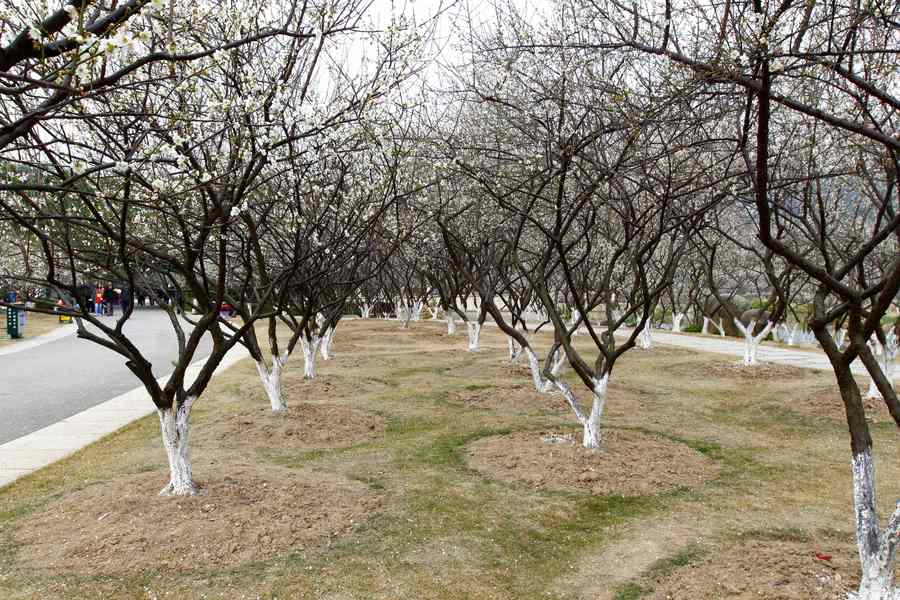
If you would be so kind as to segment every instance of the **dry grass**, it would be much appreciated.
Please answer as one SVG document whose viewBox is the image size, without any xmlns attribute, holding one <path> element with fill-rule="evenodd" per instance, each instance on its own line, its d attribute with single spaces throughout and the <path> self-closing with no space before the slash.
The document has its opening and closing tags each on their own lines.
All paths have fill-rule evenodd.
<svg viewBox="0 0 900 600">
<path fill-rule="evenodd" d="M 57 316 L 47 314 L 32 312 L 28 312 L 24 337 L 16 339 L 0 339 L 0 347 L 12 345 L 22 341 L 34 338 L 49 332 L 62 325 Z M 0 334 L 6 336 L 6 309 L 0 309 Z"/>
<path fill-rule="evenodd" d="M 665 347 L 628 353 L 612 376 L 607 416 L 608 456 L 598 457 L 548 444 L 545 457 L 537 440 L 543 432 L 575 432 L 573 418 L 558 396 L 535 394 L 524 369 L 506 364 L 504 338 L 488 327 L 480 353 L 466 353 L 464 334 L 448 339 L 439 325 L 422 322 L 402 331 L 395 322 L 353 322 L 338 328 L 332 361 L 321 362 L 317 381 L 303 381 L 299 356 L 286 372 L 289 415 L 272 415 L 252 364 L 245 360 L 216 379 L 193 416 L 192 450 L 195 475 L 205 494 L 188 500 L 155 497 L 165 481 L 165 462 L 155 419 L 147 418 L 67 459 L 0 491 L 0 595 L 4 598 L 318 598 L 327 599 L 722 598 L 834 598 L 855 576 L 846 433 L 826 374 L 777 368 L 751 373 L 732 367 L 735 360 Z M 882 499 L 900 497 L 898 465 L 883 460 L 879 467 Z M 529 481 L 535 463 L 557 470 L 556 479 L 569 477 L 561 466 L 586 462 L 573 481 Z M 897 456 L 896 434 L 886 425 L 877 424 L 873 431 L 880 456 Z M 501 436 L 522 440 L 529 454 L 515 461 L 499 452 Z M 604 466 L 603 459 L 628 451 L 628 472 Z M 488 468 L 477 460 L 486 445 L 497 457 Z M 729 587 L 698 587 L 697 582 L 727 582 Z M 643 472 L 656 486 L 634 485 Z"/>
</svg>

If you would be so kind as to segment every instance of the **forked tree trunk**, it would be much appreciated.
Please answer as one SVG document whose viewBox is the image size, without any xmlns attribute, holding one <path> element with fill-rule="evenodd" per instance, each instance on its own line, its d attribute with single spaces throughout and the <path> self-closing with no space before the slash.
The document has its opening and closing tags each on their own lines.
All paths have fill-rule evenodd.
<svg viewBox="0 0 900 600">
<path fill-rule="evenodd" d="M 335 332 L 335 328 L 332 326 L 327 329 L 320 341 L 320 351 L 324 360 L 330 360 L 331 356 L 331 348 Z"/>
<path fill-rule="evenodd" d="M 411 315 L 412 320 L 418 322 L 421 318 L 421 313 L 423 309 L 423 304 L 421 301 L 417 301 L 412 304 Z"/>
<path fill-rule="evenodd" d="M 450 336 L 455 335 L 456 331 L 456 324 L 455 315 L 451 312 L 447 312 L 447 335 Z"/>
<path fill-rule="evenodd" d="M 364 319 L 369 319 L 370 317 L 371 312 L 372 308 L 371 305 L 367 304 L 363 304 L 361 307 L 361 318 Z"/>
<path fill-rule="evenodd" d="M 190 412 L 197 397 L 189 396 L 179 405 L 175 405 L 171 408 L 158 409 L 163 444 L 167 455 L 169 466 L 169 483 L 160 491 L 160 495 L 173 496 L 197 495 L 198 490 L 193 480 L 188 448 L 189 434 L 189 424 Z"/>
<path fill-rule="evenodd" d="M 321 339 L 314 335 L 312 339 L 308 339 L 303 335 L 300 340 L 304 358 L 304 377 L 307 379 L 311 379 L 315 378 L 315 364 L 316 356 L 319 350 Z"/>
<path fill-rule="evenodd" d="M 602 444 L 602 435 L 601 430 L 609 377 L 607 374 L 599 378 L 593 380 L 594 389 L 592 395 L 593 396 L 591 410 L 588 416 L 584 414 L 570 386 L 564 382 L 558 379 L 554 382 L 572 409 L 583 428 L 583 447 L 591 449 L 599 449 Z"/>
<path fill-rule="evenodd" d="M 744 352 L 742 362 L 743 366 L 753 366 L 758 364 L 757 357 L 759 344 L 769 333 L 772 327 L 772 322 L 768 320 L 762 331 L 757 335 L 753 334 L 756 324 L 756 320 L 751 320 L 748 326 L 744 326 L 739 319 L 735 318 L 734 323 L 744 336 L 745 342 Z"/>
<path fill-rule="evenodd" d="M 681 325 L 685 315 L 684 313 L 673 314 L 672 331 L 675 333 L 681 333 Z"/>
<path fill-rule="evenodd" d="M 553 379 L 544 379 L 542 387 L 538 390 L 548 394 L 555 387 L 553 380 L 557 379 L 561 371 L 566 359 L 565 353 L 561 347 L 556 349 L 550 371 Z"/>
<path fill-rule="evenodd" d="M 468 337 L 468 351 L 473 352 L 478 351 L 480 335 L 482 325 L 476 321 L 467 321 Z"/>
<path fill-rule="evenodd" d="M 267 368 L 265 361 L 261 360 L 256 362 L 257 370 L 264 388 L 270 401 L 273 412 L 283 412 L 287 407 L 283 399 L 282 384 L 283 369 L 288 359 L 288 354 L 285 350 L 281 356 L 272 357 L 272 365 L 271 369 Z"/>
</svg>

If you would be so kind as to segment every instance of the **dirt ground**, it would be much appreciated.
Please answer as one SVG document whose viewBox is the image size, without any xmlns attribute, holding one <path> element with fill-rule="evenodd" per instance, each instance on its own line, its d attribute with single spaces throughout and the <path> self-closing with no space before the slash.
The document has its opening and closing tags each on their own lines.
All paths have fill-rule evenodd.
<svg viewBox="0 0 900 600">
<path fill-rule="evenodd" d="M 836 599 L 855 584 L 858 566 L 853 543 L 848 443 L 839 400 L 828 374 L 770 365 L 750 371 L 736 367 L 733 359 L 662 346 L 627 353 L 612 373 L 601 451 L 580 449 L 580 427 L 560 395 L 535 393 L 525 368 L 507 363 L 505 339 L 493 328 L 485 328 L 480 352 L 467 353 L 464 331 L 447 338 L 443 324 L 418 321 L 405 330 L 389 321 L 347 321 L 338 328 L 331 361 L 320 360 L 317 380 L 304 381 L 300 355 L 289 361 L 284 382 L 289 412 L 273 415 L 253 364 L 245 360 L 216 378 L 192 415 L 191 457 L 201 495 L 193 498 L 159 498 L 167 473 L 156 417 L 144 419 L 68 458 L 0 490 L 0 598 L 22 598 L 229 598 L 554 600 L 707 599 Z M 900 496 L 897 436 L 885 414 L 871 407 L 882 508 Z M 567 373 L 582 402 L 590 395 Z M 549 340 L 538 335 L 538 350 L 545 351 Z"/>
</svg>

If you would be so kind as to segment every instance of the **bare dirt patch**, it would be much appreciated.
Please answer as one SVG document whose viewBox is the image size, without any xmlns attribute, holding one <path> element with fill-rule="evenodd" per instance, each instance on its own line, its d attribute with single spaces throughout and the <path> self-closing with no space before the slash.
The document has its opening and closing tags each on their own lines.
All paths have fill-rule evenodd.
<svg viewBox="0 0 900 600">
<path fill-rule="evenodd" d="M 843 600 L 848 592 L 857 582 L 857 564 L 849 547 L 843 547 L 836 551 L 818 551 L 809 543 L 752 540 L 706 553 L 703 558 L 679 568 L 660 581 L 653 582 L 654 588 L 652 595 L 644 596 L 656 600 L 719 600 L 723 598 L 746 600 L 764 598 L 768 600 Z"/>
<path fill-rule="evenodd" d="M 714 477 L 719 471 L 714 461 L 685 445 L 654 434 L 631 430 L 608 429 L 604 431 L 604 446 L 602 450 L 587 450 L 580 445 L 580 433 L 528 431 L 490 437 L 475 441 L 467 447 L 468 465 L 484 475 L 503 481 L 527 484 L 550 490 L 583 491 L 598 495 L 636 496 L 658 494 L 684 487 L 695 487 Z"/>
<path fill-rule="evenodd" d="M 816 375 L 814 370 L 776 363 L 762 362 L 753 366 L 744 366 L 738 358 L 724 359 L 713 359 L 708 355 L 698 355 L 696 360 L 674 362 L 666 365 L 665 370 L 668 375 L 683 377 L 688 376 L 700 377 L 706 379 L 727 379 L 747 381 L 797 380 Z"/>
<path fill-rule="evenodd" d="M 827 386 L 818 386 L 799 396 L 796 403 L 796 408 L 803 413 L 818 416 L 824 416 L 845 423 L 846 416 L 842 399 L 836 385 Z M 879 399 L 865 399 L 865 392 L 869 383 L 864 377 L 860 383 L 867 420 L 874 423 L 892 423 L 893 420 L 884 401 Z"/>
<path fill-rule="evenodd" d="M 338 405 L 326 404 L 292 403 L 283 413 L 274 413 L 266 407 L 260 407 L 255 413 L 229 417 L 212 427 L 198 428 L 199 437 L 211 433 L 217 440 L 217 444 L 224 447 L 244 445 L 250 439 L 255 445 L 261 442 L 282 448 L 338 448 L 383 439 L 386 423 L 384 418 L 369 412 Z"/>
<path fill-rule="evenodd" d="M 328 544 L 329 540 L 346 533 L 381 503 L 369 486 L 322 470 L 289 470 L 256 465 L 223 470 L 204 464 L 199 470 L 209 479 L 200 482 L 203 494 L 195 497 L 173 498 L 156 496 L 161 483 L 158 472 L 121 478 L 75 491 L 41 512 L 24 519 L 14 533 L 19 565 L 27 570 L 56 571 L 75 568 L 81 574 L 109 573 L 161 568 L 185 571 L 213 566 L 230 566 L 271 557 L 287 551 L 299 551 Z"/>
</svg>

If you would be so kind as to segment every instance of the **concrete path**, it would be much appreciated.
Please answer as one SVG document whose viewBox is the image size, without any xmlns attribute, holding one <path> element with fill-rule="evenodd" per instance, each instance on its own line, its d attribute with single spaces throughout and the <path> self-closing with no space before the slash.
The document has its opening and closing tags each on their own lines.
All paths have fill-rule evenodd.
<svg viewBox="0 0 900 600">
<path fill-rule="evenodd" d="M 652 338 L 654 342 L 702 351 L 728 355 L 743 358 L 744 343 L 741 339 L 713 336 L 700 336 L 689 334 L 679 334 L 653 329 Z M 811 349 L 807 350 L 788 347 L 781 347 L 766 345 L 759 345 L 757 357 L 761 361 L 832 372 L 831 364 L 823 352 Z M 864 376 L 866 384 L 869 379 L 868 374 L 863 364 L 857 359 L 851 366 L 854 375 Z"/>
<path fill-rule="evenodd" d="M 20 477 L 48 465 L 69 455 L 140 418 L 155 412 L 155 407 L 143 387 L 138 387 L 53 424 L 1 445 L 0 450 L 0 487 L 8 484 Z M 244 347 L 238 346 L 228 353 L 216 371 L 216 375 L 248 355 Z M 203 366 L 201 359 L 190 366 L 186 374 L 187 381 L 193 380 Z M 167 376 L 159 379 L 164 382 Z"/>
<path fill-rule="evenodd" d="M 135 388 L 139 382 L 126 366 L 124 357 L 92 342 L 68 335 L 0 356 L 0 439 L 1 444 L 51 425 Z M 124 329 L 160 375 L 170 373 L 177 351 L 175 335 L 168 317 L 164 311 L 157 309 L 137 309 Z M 205 340 L 197 356 L 202 357 L 209 353 L 210 340 Z"/>
<path fill-rule="evenodd" d="M 25 339 L 0 348 L 0 357 L 11 354 L 32 349 L 47 343 L 75 334 L 77 329 L 74 323 L 73 324 L 60 326 L 42 335 L 32 338 Z"/>
</svg>

